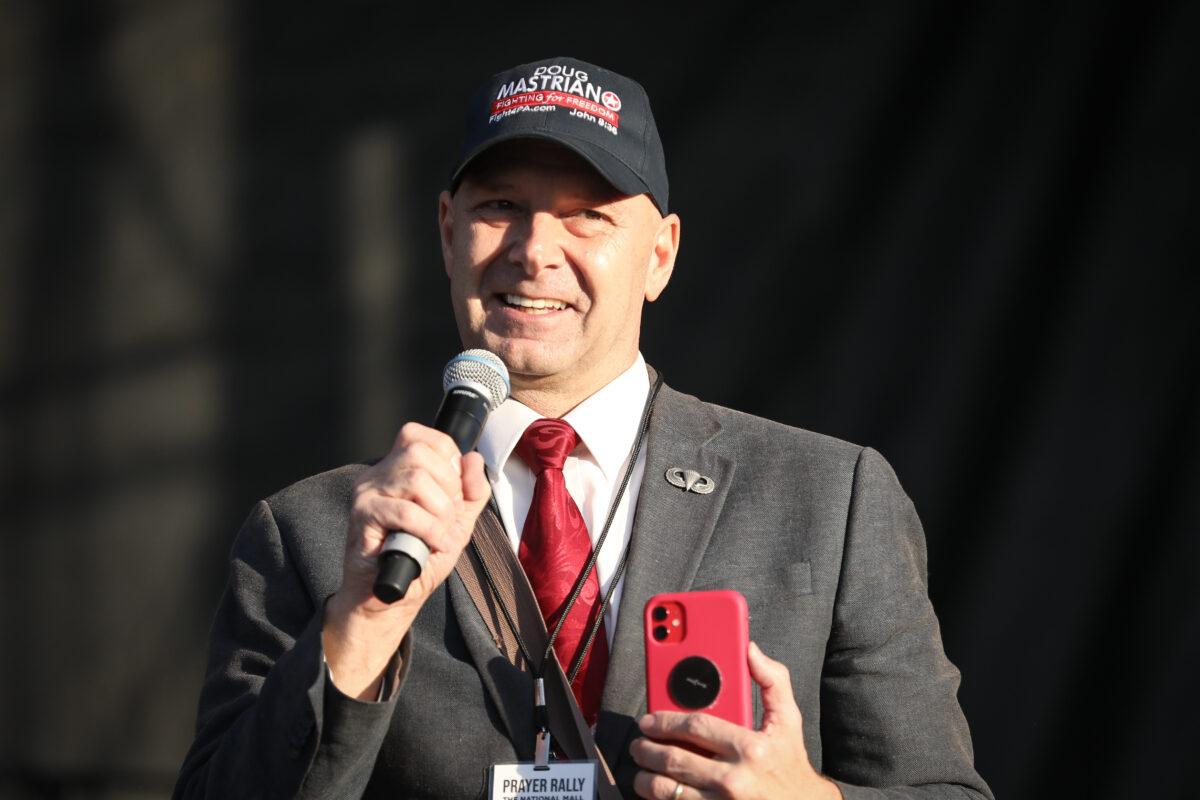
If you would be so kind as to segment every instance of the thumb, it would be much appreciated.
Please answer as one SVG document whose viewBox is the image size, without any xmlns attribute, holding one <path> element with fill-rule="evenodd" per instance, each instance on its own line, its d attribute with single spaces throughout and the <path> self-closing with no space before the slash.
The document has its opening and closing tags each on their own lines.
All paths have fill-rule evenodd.
<svg viewBox="0 0 1200 800">
<path fill-rule="evenodd" d="M 801 715 L 794 698 L 788 669 L 785 665 L 766 656 L 755 642 L 750 642 L 748 663 L 752 679 L 760 686 L 764 711 L 762 728 L 765 730 L 774 725 L 801 727 Z"/>
<path fill-rule="evenodd" d="M 460 520 L 469 528 L 474 525 L 475 520 L 486 505 L 491 496 L 491 487 L 484 470 L 484 459 L 479 453 L 474 451 L 462 456 L 462 474 L 463 508 L 459 515 Z"/>
</svg>

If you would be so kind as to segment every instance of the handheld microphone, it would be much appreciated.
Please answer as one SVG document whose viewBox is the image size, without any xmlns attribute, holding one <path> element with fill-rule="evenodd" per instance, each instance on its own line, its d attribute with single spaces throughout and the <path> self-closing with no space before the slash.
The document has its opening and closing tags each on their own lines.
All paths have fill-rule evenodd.
<svg viewBox="0 0 1200 800">
<path fill-rule="evenodd" d="M 471 452 L 477 443 L 488 414 L 506 400 L 511 390 L 507 368 L 497 355 L 482 349 L 471 349 L 461 353 L 448 363 L 443 374 L 444 397 L 437 413 L 433 427 L 451 437 L 461 453 Z M 379 571 L 373 587 L 374 596 L 386 603 L 393 603 L 404 597 L 411 582 L 419 576 L 430 553 L 429 549 L 421 539 L 407 532 L 395 531 L 387 535 L 379 557 Z"/>
</svg>

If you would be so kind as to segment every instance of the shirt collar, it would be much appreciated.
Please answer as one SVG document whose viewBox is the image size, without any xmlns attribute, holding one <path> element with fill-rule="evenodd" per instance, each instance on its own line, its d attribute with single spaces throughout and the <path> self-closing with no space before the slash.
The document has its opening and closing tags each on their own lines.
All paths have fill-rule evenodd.
<svg viewBox="0 0 1200 800">
<path fill-rule="evenodd" d="M 563 417 L 578 433 L 583 443 L 609 481 L 615 481 L 634 444 L 642 412 L 650 387 L 644 359 L 639 352 L 634 362 L 628 369 L 574 408 Z M 518 401 L 510 398 L 488 417 L 477 447 L 484 459 L 493 482 L 498 479 L 504 466 L 528 425 L 542 416 Z"/>
</svg>

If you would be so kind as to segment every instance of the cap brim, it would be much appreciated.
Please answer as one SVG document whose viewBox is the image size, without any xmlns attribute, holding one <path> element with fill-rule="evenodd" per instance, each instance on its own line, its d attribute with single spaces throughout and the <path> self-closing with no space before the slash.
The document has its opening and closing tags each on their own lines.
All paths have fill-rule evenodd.
<svg viewBox="0 0 1200 800">
<path fill-rule="evenodd" d="M 498 144 L 519 139 L 533 139 L 551 142 L 567 148 L 581 157 L 609 183 L 622 194 L 630 196 L 646 193 L 661 213 L 665 213 L 651 190 L 633 170 L 610 153 L 588 141 L 575 138 L 566 133 L 540 130 L 520 130 L 496 136 L 479 145 L 466 156 L 451 177 L 451 186 L 457 186 L 465 170 L 477 157 Z"/>
</svg>

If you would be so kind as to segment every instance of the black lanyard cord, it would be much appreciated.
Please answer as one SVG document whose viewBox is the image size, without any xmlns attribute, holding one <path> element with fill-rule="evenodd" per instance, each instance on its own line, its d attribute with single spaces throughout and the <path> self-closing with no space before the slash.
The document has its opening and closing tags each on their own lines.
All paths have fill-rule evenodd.
<svg viewBox="0 0 1200 800">
<path fill-rule="evenodd" d="M 630 550 L 627 546 L 612 577 L 609 588 L 605 596 L 582 649 L 576 655 L 572 663 L 568 677 L 568 682 L 573 682 L 602 624 L 604 611 L 608 606 L 623 575 L 630 556 Z"/>
<path fill-rule="evenodd" d="M 639 424 L 637 437 L 622 477 L 618 491 L 610 507 L 604 526 L 586 565 L 577 580 L 561 615 L 548 641 L 544 659 L 549 657 L 554 643 L 584 585 L 593 570 L 634 470 L 645 439 L 652 410 L 663 381 L 662 373 L 656 373 L 656 381 L 647 398 Z M 573 683 L 603 621 L 603 615 L 614 593 L 629 557 L 631 541 L 626 546 L 608 590 L 600 605 L 585 644 L 576 654 L 567 676 L 569 683 Z"/>
</svg>

